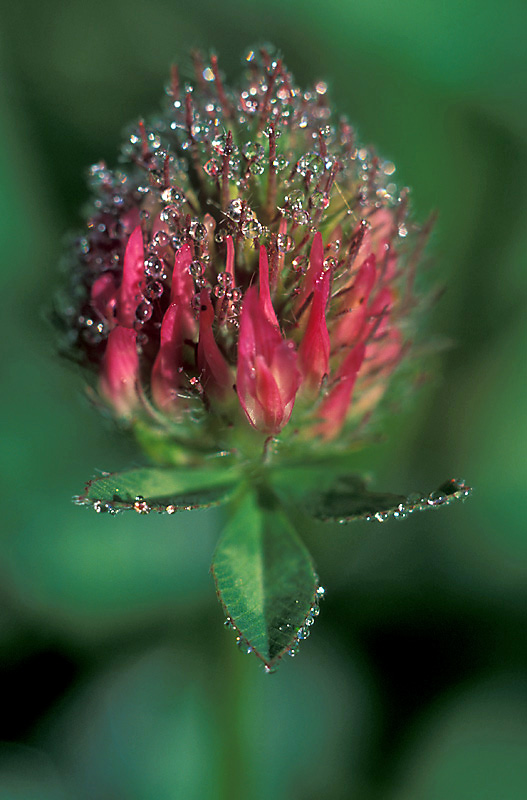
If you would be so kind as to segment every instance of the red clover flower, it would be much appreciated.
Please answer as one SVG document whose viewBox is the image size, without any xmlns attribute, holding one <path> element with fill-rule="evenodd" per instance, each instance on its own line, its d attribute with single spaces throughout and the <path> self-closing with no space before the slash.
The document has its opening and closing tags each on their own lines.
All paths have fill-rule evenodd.
<svg viewBox="0 0 527 800">
<path fill-rule="evenodd" d="M 89 170 L 94 197 L 85 229 L 69 256 L 69 300 L 59 311 L 70 352 L 92 371 L 99 401 L 133 432 L 156 466 L 91 481 L 80 501 L 112 513 L 125 508 L 164 511 L 228 502 L 231 516 L 214 556 L 213 571 L 220 599 L 242 647 L 256 652 L 268 669 L 308 633 L 323 592 L 289 515 L 295 504 L 318 518 L 348 520 L 359 517 L 401 518 L 414 509 L 439 505 L 469 492 L 462 482 L 450 481 L 437 494 L 413 499 L 370 492 L 362 481 L 350 475 L 350 452 L 366 438 L 394 376 L 412 362 L 416 315 L 426 302 L 416 290 L 416 273 L 430 225 L 419 228 L 409 217 L 408 192 L 394 183 L 395 166 L 359 144 L 349 123 L 331 110 L 324 81 L 305 92 L 299 89 L 280 59 L 265 50 L 248 52 L 244 80 L 236 91 L 225 86 L 214 55 L 207 64 L 195 53 L 196 86 L 182 85 L 174 67 L 163 114 L 130 127 L 117 171 L 100 162 Z M 264 594 L 249 581 L 256 558 L 272 545 L 277 551 L 263 578 Z"/>
</svg>

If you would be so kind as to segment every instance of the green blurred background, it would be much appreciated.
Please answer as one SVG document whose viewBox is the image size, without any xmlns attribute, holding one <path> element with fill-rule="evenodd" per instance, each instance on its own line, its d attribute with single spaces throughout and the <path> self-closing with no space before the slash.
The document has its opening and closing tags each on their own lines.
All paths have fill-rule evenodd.
<svg viewBox="0 0 527 800">
<path fill-rule="evenodd" d="M 527 794 L 527 572 L 526 477 L 527 126 L 525 36 L 527 16 L 524 0 L 423 1 L 341 0 L 194 1 L 5 3 L 0 24 L 0 230 L 5 306 L 2 311 L 2 424 L 1 647 L 0 798 L 12 800 L 334 799 L 369 800 L 524 800 Z M 305 534 L 328 594 L 312 638 L 272 676 L 264 676 L 255 659 L 240 655 L 223 626 L 208 569 L 221 516 L 214 510 L 171 518 L 100 517 L 70 502 L 96 468 L 112 470 L 140 463 L 140 455 L 83 400 L 80 375 L 56 357 L 46 314 L 55 288 L 63 235 L 79 223 L 86 166 L 102 158 L 114 165 L 123 125 L 158 108 L 171 60 L 190 67 L 189 47 L 214 48 L 228 77 L 235 78 L 246 46 L 273 41 L 301 85 L 324 77 L 336 105 L 355 122 L 362 140 L 396 163 L 398 180 L 411 186 L 416 216 L 440 212 L 432 246 L 435 274 L 449 286 L 431 321 L 431 330 L 454 343 L 432 367 L 436 377 L 415 399 L 407 415 L 395 418 L 389 443 L 360 457 L 379 487 L 401 492 L 432 488 L 448 477 L 463 477 L 476 488 L 468 503 L 398 522 L 312 529 Z"/>
</svg>

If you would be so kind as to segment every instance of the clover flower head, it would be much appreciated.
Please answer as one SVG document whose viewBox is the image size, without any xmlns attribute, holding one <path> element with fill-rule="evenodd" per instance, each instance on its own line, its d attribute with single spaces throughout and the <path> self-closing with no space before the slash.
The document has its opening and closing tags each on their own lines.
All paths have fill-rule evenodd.
<svg viewBox="0 0 527 800">
<path fill-rule="evenodd" d="M 140 121 L 129 129 L 117 171 L 101 162 L 92 166 L 89 177 L 94 194 L 86 229 L 71 252 L 71 298 L 64 315 L 72 348 L 97 374 L 97 393 L 118 418 L 133 428 L 145 444 L 163 436 L 174 443 L 174 452 L 201 453 L 244 447 L 271 436 L 291 445 L 308 440 L 316 447 L 335 441 L 353 445 L 384 395 L 390 379 L 411 348 L 411 313 L 415 306 L 414 275 L 426 233 L 408 221 L 407 191 L 394 184 L 394 166 L 358 143 L 349 122 L 335 115 L 327 100 L 327 85 L 320 80 L 309 91 L 300 90 L 280 59 L 266 50 L 248 52 L 242 85 L 236 89 L 225 86 L 214 55 L 207 64 L 195 53 L 195 85 L 182 84 L 174 67 L 164 111 L 149 122 Z"/>
</svg>

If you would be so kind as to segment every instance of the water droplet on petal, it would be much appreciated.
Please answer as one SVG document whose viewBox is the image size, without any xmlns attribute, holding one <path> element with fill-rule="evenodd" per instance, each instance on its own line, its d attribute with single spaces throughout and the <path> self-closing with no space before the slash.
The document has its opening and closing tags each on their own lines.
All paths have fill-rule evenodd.
<svg viewBox="0 0 527 800">
<path fill-rule="evenodd" d="M 158 230 L 154 235 L 149 245 L 149 250 L 153 253 L 157 253 L 161 251 L 170 244 L 170 236 L 164 230 Z"/>
<path fill-rule="evenodd" d="M 205 268 L 204 264 L 198 260 L 193 260 L 189 267 L 189 271 L 191 275 L 195 278 L 200 278 L 204 274 Z"/>
<path fill-rule="evenodd" d="M 138 321 L 143 323 L 149 320 L 153 313 L 153 307 L 152 303 L 145 299 L 139 305 L 136 310 L 136 317 Z"/>
<path fill-rule="evenodd" d="M 146 285 L 145 293 L 145 297 L 151 300 L 158 299 L 162 296 L 164 289 L 163 284 L 159 281 L 154 281 Z"/>
<path fill-rule="evenodd" d="M 146 275 L 150 277 L 154 278 L 163 277 L 165 270 L 165 265 L 163 261 L 155 255 L 151 253 L 144 262 L 144 266 Z"/>
</svg>

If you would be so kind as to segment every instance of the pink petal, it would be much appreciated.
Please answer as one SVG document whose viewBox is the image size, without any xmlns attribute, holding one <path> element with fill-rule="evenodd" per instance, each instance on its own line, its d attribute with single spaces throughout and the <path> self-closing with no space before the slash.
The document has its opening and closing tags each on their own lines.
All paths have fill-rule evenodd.
<svg viewBox="0 0 527 800">
<path fill-rule="evenodd" d="M 136 334 L 134 330 L 118 325 L 110 331 L 101 367 L 99 386 L 101 394 L 113 405 L 119 416 L 129 417 L 138 403 L 137 384 L 139 377 L 139 361 L 136 342 Z"/>
<path fill-rule="evenodd" d="M 120 325 L 131 329 L 136 321 L 136 311 L 143 298 L 142 292 L 145 285 L 144 272 L 144 254 L 142 228 L 138 225 L 129 237 L 124 256 L 122 281 L 118 292 L 117 315 L 117 320 Z"/>
<path fill-rule="evenodd" d="M 107 320 L 108 322 L 112 322 L 114 317 L 114 311 L 116 304 L 117 287 L 113 275 L 109 273 L 104 273 L 98 278 L 94 282 L 91 289 L 91 304 L 101 319 Z"/>
<path fill-rule="evenodd" d="M 380 208 L 373 212 L 369 218 L 368 217 L 371 227 L 372 250 L 379 258 L 379 249 L 386 241 L 390 241 L 393 236 L 395 224 L 392 212 L 385 208 Z"/>
<path fill-rule="evenodd" d="M 331 390 L 318 411 L 318 416 L 324 421 L 315 428 L 317 433 L 328 439 L 334 438 L 340 431 L 343 425 L 351 403 L 352 395 L 357 376 L 365 357 L 365 348 L 364 344 L 358 344 L 349 354 L 343 363 L 338 373 L 336 386 Z"/>
<path fill-rule="evenodd" d="M 328 270 L 321 274 L 315 284 L 309 319 L 298 352 L 300 370 L 304 379 L 311 388 L 318 389 L 325 375 L 329 374 L 330 339 L 326 321 L 326 309 L 329 295 L 330 281 L 330 274 Z"/>
<path fill-rule="evenodd" d="M 297 354 L 295 350 L 294 344 L 290 341 L 283 340 L 274 350 L 271 365 L 271 370 L 274 377 L 280 394 L 280 398 L 282 406 L 282 420 L 281 427 L 288 421 L 292 408 L 295 397 L 301 383 L 301 374 L 297 367 Z M 285 409 L 288 405 L 292 405 L 290 411 L 287 415 Z"/>
<path fill-rule="evenodd" d="M 155 403 L 161 410 L 172 411 L 177 407 L 177 393 L 184 380 L 182 373 L 183 367 L 184 328 L 185 324 L 185 311 L 179 303 L 172 303 L 167 310 L 162 321 L 159 350 L 152 371 L 151 382 L 152 396 Z"/>
<path fill-rule="evenodd" d="M 301 377 L 296 367 L 296 354 L 291 343 L 284 341 L 279 331 L 268 319 L 263 308 L 255 287 L 250 287 L 246 293 L 242 307 L 238 348 L 237 391 L 240 403 L 251 425 L 264 433 L 275 434 L 289 421 Z"/>
<path fill-rule="evenodd" d="M 233 382 L 230 369 L 215 340 L 213 331 L 214 311 L 207 290 L 202 290 L 200 296 L 199 341 L 198 340 L 197 363 L 201 376 L 201 382 L 206 393 L 210 395 L 223 395 L 232 388 Z"/>
<path fill-rule="evenodd" d="M 366 361 L 364 368 L 366 374 L 378 373 L 380 372 L 389 374 L 395 367 L 399 361 L 403 351 L 403 340 L 400 331 L 393 327 L 381 338 L 368 345 L 366 349 Z"/>
<path fill-rule="evenodd" d="M 275 328 L 279 327 L 275 312 L 273 307 L 270 293 L 269 278 L 269 267 L 267 251 L 265 246 L 261 246 L 259 257 L 259 295 L 261 306 L 265 317 Z"/>
<path fill-rule="evenodd" d="M 314 290 L 315 283 L 318 277 L 322 272 L 324 268 L 324 246 L 321 233 L 317 232 L 314 237 L 310 253 L 309 266 L 301 288 L 296 305 L 297 312 L 303 307 L 310 295 Z"/>
<path fill-rule="evenodd" d="M 194 293 L 194 282 L 190 271 L 190 267 L 193 256 L 192 250 L 189 244 L 183 244 L 175 254 L 171 291 L 171 302 L 173 303 L 179 300 L 184 300 L 190 304 Z"/>
<path fill-rule="evenodd" d="M 379 291 L 371 303 L 368 309 L 368 313 L 369 321 L 367 325 L 367 331 L 366 336 L 373 334 L 374 338 L 382 336 L 386 330 L 389 323 L 389 317 L 394 298 L 393 293 L 389 288 L 384 288 Z"/>
<path fill-rule="evenodd" d="M 283 422 L 284 405 L 274 375 L 262 356 L 258 355 L 255 360 L 255 371 L 256 377 L 254 389 L 256 398 L 257 398 L 262 411 L 262 417 L 258 421 L 257 427 L 263 432 L 272 434 L 278 432 L 282 426 Z"/>
<path fill-rule="evenodd" d="M 334 350 L 344 347 L 349 347 L 354 345 L 363 331 L 367 315 L 366 310 L 366 305 L 376 280 L 376 256 L 370 255 L 363 262 L 355 278 L 341 297 L 341 315 L 337 320 L 331 338 Z"/>
</svg>

